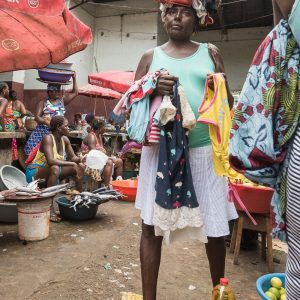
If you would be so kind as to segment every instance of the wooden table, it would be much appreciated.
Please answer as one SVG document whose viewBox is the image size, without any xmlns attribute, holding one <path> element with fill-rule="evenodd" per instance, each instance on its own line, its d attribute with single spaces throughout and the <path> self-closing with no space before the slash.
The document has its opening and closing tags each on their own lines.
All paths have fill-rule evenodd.
<svg viewBox="0 0 300 300">
<path fill-rule="evenodd" d="M 12 159 L 12 140 L 13 138 L 20 139 L 24 139 L 25 141 L 26 136 L 24 132 L 0 132 L 0 145 L 1 143 L 0 150 L 0 166 L 3 165 L 11 165 Z"/>
</svg>

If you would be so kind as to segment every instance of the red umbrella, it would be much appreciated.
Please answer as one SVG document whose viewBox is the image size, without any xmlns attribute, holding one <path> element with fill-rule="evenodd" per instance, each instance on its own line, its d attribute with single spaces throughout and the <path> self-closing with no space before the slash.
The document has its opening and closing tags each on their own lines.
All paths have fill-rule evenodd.
<svg viewBox="0 0 300 300">
<path fill-rule="evenodd" d="M 118 100 L 120 99 L 122 95 L 118 92 L 115 91 L 108 88 L 105 88 L 89 84 L 79 88 L 79 95 L 83 95 L 93 97 L 95 98 L 94 109 L 94 115 L 96 111 L 96 102 L 98 97 L 102 98 L 105 110 L 106 118 L 107 116 L 107 110 L 106 105 L 104 99 L 114 99 Z"/>
<path fill-rule="evenodd" d="M 0 68 L 0 72 L 34 68 L 41 68 L 46 66 L 51 63 L 58 63 L 68 56 L 84 49 L 92 42 L 92 36 L 91 29 L 74 16 L 65 6 L 63 0 L 29 0 L 25 1 L 20 1 L 21 3 L 1 1 L 0 8 L 0 55 L 1 61 Z"/>
<path fill-rule="evenodd" d="M 112 89 L 121 93 L 125 93 L 132 84 L 134 80 L 135 73 L 131 71 L 105 71 L 103 72 L 97 73 L 89 75 L 88 78 L 89 83 L 99 86 Z"/>
<path fill-rule="evenodd" d="M 84 86 L 79 88 L 79 95 L 83 95 L 99 97 L 109 99 L 114 99 L 118 100 L 120 99 L 122 95 L 120 93 L 110 89 L 97 86 L 90 84 L 88 84 Z"/>
</svg>

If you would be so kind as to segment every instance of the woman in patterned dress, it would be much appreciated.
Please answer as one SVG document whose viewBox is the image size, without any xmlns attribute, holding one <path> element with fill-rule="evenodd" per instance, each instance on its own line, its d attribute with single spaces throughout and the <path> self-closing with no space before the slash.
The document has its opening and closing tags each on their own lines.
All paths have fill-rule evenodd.
<svg viewBox="0 0 300 300">
<path fill-rule="evenodd" d="M 288 167 L 287 186 L 287 197 L 286 220 L 286 226 L 288 249 L 288 254 L 286 270 L 286 285 L 287 299 L 292 300 L 299 299 L 300 275 L 300 248 L 299 244 L 300 236 L 300 203 L 299 199 L 300 189 L 300 166 L 299 162 L 300 152 L 300 127 L 298 123 L 292 143 L 292 148 Z M 299 0 L 273 0 L 274 21 L 274 25 L 277 25 L 281 19 L 288 19 L 288 17 L 291 12 L 294 3 L 300 5 Z M 300 99 L 300 92 L 298 88 L 298 102 Z M 300 30 L 300 21 L 299 23 L 299 27 L 295 27 Z M 298 19 L 300 19 L 298 14 Z"/>
<path fill-rule="evenodd" d="M 46 100 L 43 100 L 38 103 L 36 112 L 35 119 L 38 124 L 36 128 L 32 133 L 29 138 L 24 148 L 26 155 L 29 155 L 34 148 L 39 144 L 43 137 L 49 133 L 49 127 L 50 121 L 55 115 L 65 116 L 65 106 L 71 103 L 78 94 L 78 88 L 76 78 L 76 73 L 74 72 L 72 76 L 73 80 L 73 90 L 63 95 L 61 91 L 61 85 L 57 84 L 48 84 L 47 88 L 47 92 L 48 96 Z"/>
</svg>

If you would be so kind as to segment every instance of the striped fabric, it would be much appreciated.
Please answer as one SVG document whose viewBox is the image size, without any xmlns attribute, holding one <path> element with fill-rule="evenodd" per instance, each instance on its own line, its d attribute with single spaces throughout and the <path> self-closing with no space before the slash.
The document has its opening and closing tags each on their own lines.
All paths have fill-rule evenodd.
<svg viewBox="0 0 300 300">
<path fill-rule="evenodd" d="M 148 142 L 149 146 L 151 144 L 158 144 L 160 141 L 160 127 L 154 123 L 154 119 L 152 119 L 151 127 L 150 130 L 148 138 Z"/>
<path fill-rule="evenodd" d="M 300 276 L 300 243 L 299 245 L 300 237 L 300 158 L 300 126 L 298 126 L 295 136 L 293 144 L 288 172 L 287 197 L 287 224 L 288 246 L 288 257 L 287 262 L 286 277 L 287 299 L 295 300 L 299 298 Z"/>
</svg>

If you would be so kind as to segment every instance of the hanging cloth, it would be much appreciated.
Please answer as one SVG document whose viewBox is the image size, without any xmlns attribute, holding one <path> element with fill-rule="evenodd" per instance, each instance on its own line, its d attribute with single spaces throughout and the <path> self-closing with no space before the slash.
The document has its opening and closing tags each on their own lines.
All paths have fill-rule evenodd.
<svg viewBox="0 0 300 300">
<path fill-rule="evenodd" d="M 178 81 L 174 88 L 174 95 L 172 99 L 172 104 L 176 109 L 176 113 L 174 121 L 170 121 L 164 125 L 161 124 L 159 157 L 156 182 L 156 196 L 154 208 L 153 224 L 155 225 L 155 231 L 156 235 L 164 235 L 167 244 L 171 242 L 173 234 L 176 230 L 181 230 L 187 227 L 195 228 L 195 234 L 199 240 L 206 241 L 206 237 L 203 232 L 203 223 L 193 184 L 189 161 L 188 146 L 186 133 L 182 125 L 182 118 L 180 100 L 178 93 Z"/>
<path fill-rule="evenodd" d="M 242 173 L 251 181 L 275 187 L 274 193 L 271 204 L 273 211 L 272 217 L 273 229 L 273 235 L 283 240 L 286 238 L 285 233 L 286 191 L 288 161 L 291 142 L 300 117 L 300 103 L 296 97 L 299 86 L 299 76 L 300 50 L 286 20 L 281 20 L 279 24 L 270 32 L 257 50 L 238 101 L 234 115 L 229 148 L 229 156 L 230 164 L 238 171 Z"/>
</svg>

